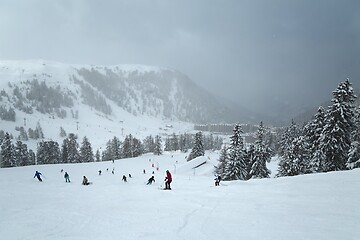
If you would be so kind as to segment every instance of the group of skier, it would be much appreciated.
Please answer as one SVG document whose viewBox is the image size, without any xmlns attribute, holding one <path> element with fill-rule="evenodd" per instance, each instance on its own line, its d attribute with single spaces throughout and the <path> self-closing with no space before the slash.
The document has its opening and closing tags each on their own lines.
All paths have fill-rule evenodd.
<svg viewBox="0 0 360 240">
<path fill-rule="evenodd" d="M 171 185 L 172 180 L 172 176 L 169 170 L 166 171 L 165 182 L 165 186 L 164 190 L 171 190 L 170 183 Z M 41 182 L 43 181 L 41 177 L 42 176 L 43 176 L 41 172 L 37 171 L 36 170 L 34 177 L 35 179 L 35 177 Z M 91 184 L 86 176 L 83 176 L 82 186 L 83 185 L 87 185 Z M 155 178 L 153 174 L 148 180 L 147 184 L 145 185 L 151 185 L 154 181 L 155 183 Z M 66 171 L 64 175 L 65 182 L 71 182 L 69 174 Z M 127 182 L 127 179 L 125 175 L 123 175 L 122 181 Z M 99 175 L 101 175 L 101 169 L 99 172 Z M 131 174 L 129 174 L 130 179 L 131 178 Z M 63 172 L 63 169 L 61 169 L 61 172 Z"/>
</svg>

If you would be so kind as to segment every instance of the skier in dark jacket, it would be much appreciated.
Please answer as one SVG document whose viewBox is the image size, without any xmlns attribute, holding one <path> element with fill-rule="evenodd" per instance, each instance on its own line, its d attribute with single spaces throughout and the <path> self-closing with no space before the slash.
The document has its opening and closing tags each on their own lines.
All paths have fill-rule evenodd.
<svg viewBox="0 0 360 240">
<path fill-rule="evenodd" d="M 127 182 L 127 179 L 125 175 L 124 176 L 123 174 L 122 181 Z"/>
<path fill-rule="evenodd" d="M 215 186 L 219 186 L 221 180 L 221 176 L 220 175 L 218 176 L 214 179 L 215 181 Z"/>
<path fill-rule="evenodd" d="M 37 178 L 41 183 L 42 181 L 42 180 L 40 176 L 43 175 L 39 172 L 37 170 L 34 176 L 34 178 L 37 177 Z"/>
<path fill-rule="evenodd" d="M 165 189 L 167 190 L 171 190 L 170 184 L 172 181 L 172 177 L 170 172 L 169 171 L 169 170 L 166 171 L 165 184 Z"/>
<path fill-rule="evenodd" d="M 154 176 L 153 176 L 149 178 L 147 184 L 147 185 L 151 185 L 153 181 L 154 183 L 155 181 L 155 180 Z"/>
<path fill-rule="evenodd" d="M 66 182 L 70 182 L 69 175 L 67 172 L 65 172 L 64 177 Z"/>
<path fill-rule="evenodd" d="M 84 177 L 83 175 L 83 180 L 82 185 L 89 185 L 90 183 L 85 175 Z"/>
</svg>

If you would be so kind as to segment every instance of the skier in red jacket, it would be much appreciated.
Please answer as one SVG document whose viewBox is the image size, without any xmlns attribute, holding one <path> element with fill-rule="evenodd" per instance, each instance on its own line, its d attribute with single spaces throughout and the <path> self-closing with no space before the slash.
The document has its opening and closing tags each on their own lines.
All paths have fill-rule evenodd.
<svg viewBox="0 0 360 240">
<path fill-rule="evenodd" d="M 169 170 L 166 171 L 165 184 L 165 190 L 171 190 L 170 184 L 172 181 L 172 177 L 170 172 L 169 171 Z"/>
</svg>

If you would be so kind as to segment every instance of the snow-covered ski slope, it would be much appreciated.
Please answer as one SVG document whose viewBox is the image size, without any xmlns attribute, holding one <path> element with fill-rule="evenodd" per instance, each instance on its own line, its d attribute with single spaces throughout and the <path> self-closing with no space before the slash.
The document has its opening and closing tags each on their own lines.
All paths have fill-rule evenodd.
<svg viewBox="0 0 360 240">
<path fill-rule="evenodd" d="M 257 239 L 266 240 L 280 239 L 302 240 L 306 239 L 327 240 L 360 240 L 360 210 L 358 206 L 360 198 L 360 169 L 348 171 L 292 177 L 242 181 L 222 182 L 220 187 L 214 187 L 212 164 L 216 163 L 218 153 L 207 153 L 203 158 L 193 160 L 206 163 L 195 169 L 193 161 L 187 164 L 184 153 L 166 153 L 160 156 L 146 155 L 132 159 L 124 159 L 111 162 L 33 166 L 5 169 L 0 169 L 0 238 L 8 240 L 22 239 L 57 240 L 57 239 L 78 240 L 120 239 L 125 240 L 145 239 L 150 240 L 221 240 Z M 162 191 L 164 175 L 168 168 L 173 175 L 172 191 Z M 33 178 L 36 169 L 42 172 L 45 177 L 42 183 Z M 87 186 L 80 185 L 84 174 L 94 184 Z M 154 170 L 156 182 L 150 186 L 145 184 Z M 65 183 L 63 176 L 66 170 L 70 175 L 71 183 Z M 128 176 L 129 172 L 132 176 L 127 183 L 121 181 L 123 175 Z M 276 169 L 276 162 L 268 164 L 271 169 Z M 98 170 L 102 170 L 102 176 L 98 175 Z"/>
</svg>

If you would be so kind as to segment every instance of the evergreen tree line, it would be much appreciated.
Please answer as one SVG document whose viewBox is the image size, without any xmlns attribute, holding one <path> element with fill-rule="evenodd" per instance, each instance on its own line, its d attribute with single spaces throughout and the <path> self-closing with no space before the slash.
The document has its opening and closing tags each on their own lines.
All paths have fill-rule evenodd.
<svg viewBox="0 0 360 240">
<path fill-rule="evenodd" d="M 18 86 L 9 84 L 10 87 L 14 87 L 11 99 L 8 94 L 2 89 L 0 97 L 1 96 L 0 100 L 2 100 L 2 97 L 7 97 L 8 101 L 12 101 L 14 103 L 14 107 L 19 110 L 29 114 L 33 114 L 33 106 L 38 111 L 42 113 L 56 114 L 59 118 L 65 118 L 67 114 L 65 110 L 61 108 L 62 106 L 67 107 L 72 107 L 74 94 L 70 91 L 64 91 L 58 86 L 54 88 L 46 85 L 45 81 L 43 81 L 40 84 L 36 78 L 31 81 L 27 81 L 25 82 L 27 86 L 25 95 Z M 7 109 L 0 105 L 0 119 L 8 121 L 15 121 L 16 115 L 14 109 L 11 108 Z"/>
<path fill-rule="evenodd" d="M 151 135 L 147 137 L 142 141 L 134 137 L 130 134 L 125 137 L 124 141 L 120 141 L 119 138 L 115 137 L 107 142 L 105 148 L 101 153 L 99 149 L 94 153 L 91 144 L 86 136 L 82 140 L 81 145 L 77 141 L 77 137 L 75 134 L 71 133 L 64 139 L 61 146 L 56 142 L 51 140 L 39 142 L 37 147 L 36 154 L 31 150 L 27 150 L 27 145 L 18 139 L 15 145 L 12 142 L 12 136 L 6 132 L 3 137 L 0 137 L 0 143 L 1 149 L 0 153 L 1 167 L 10 167 L 23 166 L 37 164 L 77 163 L 100 161 L 106 161 L 119 159 L 136 157 L 149 152 L 159 155 L 163 153 L 163 145 L 161 137 L 159 136 L 152 137 Z M 187 140 L 190 136 L 189 134 L 185 134 L 178 136 L 174 135 L 180 144 L 180 141 L 187 144 Z M 60 128 L 60 134 L 62 135 L 66 134 L 63 128 Z"/>
<path fill-rule="evenodd" d="M 360 107 L 356 108 L 354 103 L 356 98 L 351 84 L 348 79 L 340 83 L 333 93 L 332 105 L 330 105 L 326 111 L 323 107 L 319 107 L 317 112 L 312 119 L 302 127 L 298 127 L 293 121 L 288 128 L 283 132 L 280 143 L 279 155 L 281 158 L 277 175 L 278 177 L 312 173 L 346 170 L 360 167 Z"/>
<path fill-rule="evenodd" d="M 81 93 L 84 100 L 84 103 L 107 115 L 110 115 L 112 112 L 110 105 L 108 105 L 105 98 L 99 93 L 93 89 L 93 87 L 88 84 L 81 81 L 74 77 L 73 76 L 73 81 L 79 85 L 80 85 L 81 89 L 82 89 Z"/>
<path fill-rule="evenodd" d="M 265 139 L 266 132 L 262 122 L 261 121 L 256 134 L 256 140 L 254 143 L 247 146 L 244 143 L 244 138 L 242 137 L 243 131 L 240 124 L 236 124 L 234 127 L 232 136 L 230 138 L 230 142 L 229 146 L 223 146 L 220 153 L 218 166 L 215 167 L 215 173 L 224 180 L 247 180 L 253 178 L 269 178 L 271 173 L 269 169 L 268 170 L 265 163 L 270 161 L 272 155 L 272 151 Z"/>
<path fill-rule="evenodd" d="M 11 121 L 15 122 L 16 118 L 16 114 L 14 109 L 10 107 L 9 109 L 4 108 L 6 107 L 0 106 L 0 119 L 7 121 Z"/>
<path fill-rule="evenodd" d="M 213 134 L 205 135 L 199 133 L 201 132 L 199 132 L 194 135 L 192 134 L 180 134 L 179 136 L 174 133 L 170 136 L 168 136 L 165 140 L 165 151 L 175 151 L 179 150 L 183 152 L 187 152 L 188 150 L 189 149 L 197 145 L 196 142 L 200 140 L 202 145 L 203 145 L 203 150 L 220 150 L 223 143 L 223 139 L 221 137 L 217 136 L 214 137 Z"/>
</svg>

